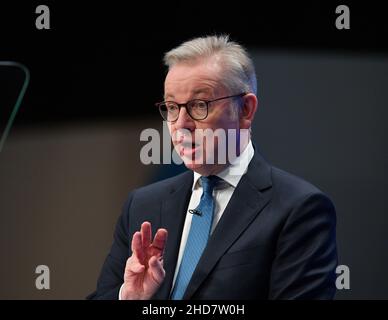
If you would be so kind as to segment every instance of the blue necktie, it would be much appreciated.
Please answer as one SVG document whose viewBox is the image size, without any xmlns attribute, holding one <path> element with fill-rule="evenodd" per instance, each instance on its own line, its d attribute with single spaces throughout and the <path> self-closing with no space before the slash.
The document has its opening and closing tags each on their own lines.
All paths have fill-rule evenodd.
<svg viewBox="0 0 388 320">
<path fill-rule="evenodd" d="M 188 237 L 185 249 L 178 274 L 175 283 L 171 298 L 174 300 L 181 300 L 183 296 L 199 260 L 207 243 L 209 237 L 213 219 L 214 205 L 214 200 L 212 196 L 213 188 L 221 179 L 215 176 L 210 176 L 206 177 L 202 176 L 201 181 L 203 192 L 198 207 L 192 212 L 194 212 Z"/>
</svg>

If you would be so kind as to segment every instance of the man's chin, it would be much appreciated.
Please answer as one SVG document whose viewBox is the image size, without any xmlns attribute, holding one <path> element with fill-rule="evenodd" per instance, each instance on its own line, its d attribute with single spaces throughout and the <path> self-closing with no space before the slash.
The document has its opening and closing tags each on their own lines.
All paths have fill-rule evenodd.
<svg viewBox="0 0 388 320">
<path fill-rule="evenodd" d="M 195 171 L 197 169 L 199 169 L 203 167 L 205 165 L 202 163 L 197 162 L 184 159 L 184 161 L 183 159 L 185 165 L 187 169 Z"/>
</svg>

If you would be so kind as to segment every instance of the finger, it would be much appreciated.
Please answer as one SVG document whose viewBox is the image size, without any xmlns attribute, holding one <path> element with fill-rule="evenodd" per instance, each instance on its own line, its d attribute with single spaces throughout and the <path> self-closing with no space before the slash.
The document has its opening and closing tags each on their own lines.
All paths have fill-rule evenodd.
<svg viewBox="0 0 388 320">
<path fill-rule="evenodd" d="M 142 243 L 141 237 L 141 233 L 138 231 L 133 234 L 133 236 L 131 245 L 132 251 L 132 253 L 138 258 L 136 259 L 142 260 L 143 256 Z"/>
<path fill-rule="evenodd" d="M 155 235 L 152 245 L 155 248 L 161 251 L 161 255 L 163 255 L 165 247 L 167 240 L 168 233 L 166 229 L 158 229 L 157 233 Z"/>
<path fill-rule="evenodd" d="M 164 270 L 162 262 L 160 261 L 155 257 L 151 257 L 151 258 L 149 261 L 149 270 L 151 273 L 152 277 L 156 283 L 160 284 L 164 279 L 165 277 L 165 270 Z"/>
<path fill-rule="evenodd" d="M 150 222 L 146 221 L 141 226 L 142 244 L 143 248 L 145 249 L 149 247 L 151 245 L 152 235 L 151 225 Z"/>
</svg>

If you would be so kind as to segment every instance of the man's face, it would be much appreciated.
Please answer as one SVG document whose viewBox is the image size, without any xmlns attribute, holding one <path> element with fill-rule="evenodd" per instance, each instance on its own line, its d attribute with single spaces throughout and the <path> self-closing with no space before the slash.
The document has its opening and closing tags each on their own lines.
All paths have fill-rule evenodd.
<svg viewBox="0 0 388 320">
<path fill-rule="evenodd" d="M 224 100 L 216 101 L 209 104 L 208 115 L 206 119 L 202 120 L 193 120 L 189 115 L 184 107 L 180 108 L 179 118 L 174 122 L 169 122 L 169 129 L 175 149 L 184 162 L 187 168 L 204 175 L 213 174 L 226 165 L 224 164 L 217 164 L 218 144 L 216 139 L 213 144 L 206 141 L 202 134 L 204 129 L 210 129 L 214 131 L 217 129 L 224 129 L 227 137 L 228 129 L 235 129 L 238 134 L 239 120 L 233 105 L 233 99 L 226 99 Z M 214 61 L 210 61 L 199 63 L 193 65 L 185 64 L 177 64 L 172 67 L 166 76 L 165 85 L 165 100 L 172 101 L 179 103 L 185 103 L 190 100 L 196 99 L 211 100 L 238 93 L 230 93 L 220 85 L 221 70 L 218 64 Z M 207 164 L 208 157 L 210 154 L 214 155 L 214 164 Z M 191 132 L 191 138 L 186 134 Z M 203 129 L 199 130 L 195 133 L 195 129 Z"/>
</svg>

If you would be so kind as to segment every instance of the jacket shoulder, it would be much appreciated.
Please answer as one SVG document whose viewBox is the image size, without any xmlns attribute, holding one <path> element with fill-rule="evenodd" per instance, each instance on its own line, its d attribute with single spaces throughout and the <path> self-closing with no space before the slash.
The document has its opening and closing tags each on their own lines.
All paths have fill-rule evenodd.
<svg viewBox="0 0 388 320">
<path fill-rule="evenodd" d="M 319 195 L 325 197 L 327 197 L 322 190 L 321 190 L 316 186 L 300 177 L 275 167 L 272 167 L 272 180 L 274 191 L 277 194 L 281 195 L 285 199 L 293 200 L 302 199 L 312 195 Z"/>
<path fill-rule="evenodd" d="M 140 198 L 144 198 L 149 201 L 150 199 L 154 199 L 165 195 L 173 192 L 182 186 L 183 184 L 188 182 L 188 180 L 193 179 L 193 175 L 191 171 L 187 171 L 175 176 L 162 180 L 143 186 L 133 190 L 129 194 L 129 198 L 133 197 Z"/>
</svg>

